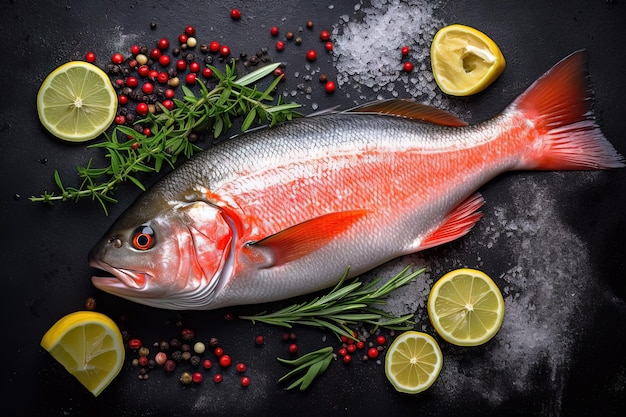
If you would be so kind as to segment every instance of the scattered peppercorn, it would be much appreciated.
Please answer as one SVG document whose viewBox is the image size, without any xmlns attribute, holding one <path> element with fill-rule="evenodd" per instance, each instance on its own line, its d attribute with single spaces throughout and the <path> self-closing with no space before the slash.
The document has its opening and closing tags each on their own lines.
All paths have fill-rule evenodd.
<svg viewBox="0 0 626 417">
<path fill-rule="evenodd" d="M 412 72 L 413 70 L 413 65 L 412 63 L 407 61 L 403 65 L 403 70 L 406 72 Z"/>
<path fill-rule="evenodd" d="M 313 21 L 309 21 L 311 20 L 307 21 L 306 26 L 308 29 L 312 29 L 314 25 Z"/>
<path fill-rule="evenodd" d="M 226 368 L 230 366 L 232 361 L 230 356 L 226 354 L 219 356 L 219 364 L 224 368 Z"/>
<path fill-rule="evenodd" d="M 204 353 L 206 348 L 205 349 L 205 344 L 202 342 L 196 342 L 194 345 L 193 349 L 195 353 L 200 354 Z"/>
<path fill-rule="evenodd" d="M 163 352 L 158 352 L 155 356 L 155 362 L 160 365 L 162 365 L 166 363 L 167 359 L 167 355 Z"/>
<path fill-rule="evenodd" d="M 193 379 L 192 376 L 189 372 L 183 372 L 183 373 L 180 378 L 180 382 L 185 385 L 187 385 L 191 383 Z"/>
<path fill-rule="evenodd" d="M 279 33 L 279 28 L 277 26 L 273 26 L 270 28 L 270 32 L 271 36 L 277 36 Z"/>
<path fill-rule="evenodd" d="M 258 346 L 262 346 L 265 342 L 265 337 L 261 335 L 257 335 L 255 339 L 255 344 Z"/>
<path fill-rule="evenodd" d="M 276 42 L 276 50 L 280 52 L 284 50 L 285 46 L 284 42 L 279 40 L 279 41 Z"/>
<path fill-rule="evenodd" d="M 245 372 L 247 368 L 245 364 L 243 363 L 238 363 L 237 362 L 236 367 L 237 372 L 242 373 L 244 373 Z"/>
<path fill-rule="evenodd" d="M 207 359 L 206 358 L 203 362 L 203 368 L 208 370 L 212 368 L 212 364 L 211 360 Z"/>
<path fill-rule="evenodd" d="M 138 351 L 139 356 L 143 357 L 147 357 L 149 355 L 149 351 L 148 347 L 144 346 L 143 346 L 139 348 Z"/>
<path fill-rule="evenodd" d="M 249 377 L 247 376 L 243 376 L 241 379 L 241 383 L 242 387 L 248 387 L 250 385 L 251 381 Z"/>
<path fill-rule="evenodd" d="M 297 353 L 298 349 L 298 348 L 297 344 L 293 343 L 289 345 L 288 349 L 289 353 L 293 354 Z"/>
<path fill-rule="evenodd" d="M 140 339 L 134 338 L 128 341 L 128 347 L 132 350 L 138 350 L 142 345 L 142 343 Z"/>
<path fill-rule="evenodd" d="M 169 359 L 164 363 L 164 367 L 165 371 L 169 372 L 173 372 L 174 371 L 176 367 L 176 362 L 174 361 L 175 360 Z"/>
<path fill-rule="evenodd" d="M 407 56 L 409 54 L 409 50 L 410 51 L 408 46 L 403 46 L 401 49 L 401 55 L 403 56 Z"/>
<path fill-rule="evenodd" d="M 230 12 L 230 17 L 234 20 L 239 20 L 241 17 L 241 11 L 238 9 L 236 8 L 232 8 Z"/>
<path fill-rule="evenodd" d="M 311 49 L 311 50 L 308 51 L 306 55 L 307 60 L 311 61 L 315 61 L 317 59 L 317 55 L 316 51 Z"/>
<path fill-rule="evenodd" d="M 156 22 L 151 22 L 150 25 L 150 29 L 152 30 L 154 30 L 158 27 L 157 26 Z"/>
<path fill-rule="evenodd" d="M 225 354 L 222 348 L 220 347 L 216 347 L 214 350 L 214 352 L 215 356 L 220 357 Z"/>
<path fill-rule="evenodd" d="M 92 311 L 96 309 L 96 299 L 93 297 L 89 297 L 85 300 L 84 304 L 84 308 L 89 311 Z"/>
<path fill-rule="evenodd" d="M 96 61 L 96 57 L 95 53 L 91 52 L 88 52 L 85 56 L 85 60 L 90 63 L 94 63 Z"/>
<path fill-rule="evenodd" d="M 203 377 L 202 373 L 198 372 L 194 372 L 192 375 L 192 381 L 197 384 L 201 383 L 203 379 Z"/>
<path fill-rule="evenodd" d="M 217 383 L 221 383 L 223 379 L 223 378 L 222 374 L 215 374 L 213 378 L 214 382 Z"/>
<path fill-rule="evenodd" d="M 335 83 L 332 81 L 327 81 L 325 85 L 325 91 L 328 93 L 332 93 L 335 91 L 336 87 Z"/>
<path fill-rule="evenodd" d="M 378 357 L 379 353 L 378 349 L 374 347 L 370 347 L 367 352 L 367 356 L 371 359 L 374 359 Z"/>
</svg>

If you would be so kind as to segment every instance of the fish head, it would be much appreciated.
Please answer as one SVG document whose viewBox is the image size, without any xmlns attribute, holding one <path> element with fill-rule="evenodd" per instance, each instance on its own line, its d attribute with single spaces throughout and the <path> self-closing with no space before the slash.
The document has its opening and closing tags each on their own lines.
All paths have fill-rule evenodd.
<svg viewBox="0 0 626 417">
<path fill-rule="evenodd" d="M 118 219 L 89 253 L 89 265 L 105 271 L 113 276 L 93 276 L 92 281 L 94 286 L 106 292 L 140 303 L 156 307 L 179 310 L 188 309 L 207 309 L 213 297 L 232 271 L 232 245 L 234 232 L 220 208 L 203 201 L 168 202 L 148 196 L 139 200 Z"/>
</svg>

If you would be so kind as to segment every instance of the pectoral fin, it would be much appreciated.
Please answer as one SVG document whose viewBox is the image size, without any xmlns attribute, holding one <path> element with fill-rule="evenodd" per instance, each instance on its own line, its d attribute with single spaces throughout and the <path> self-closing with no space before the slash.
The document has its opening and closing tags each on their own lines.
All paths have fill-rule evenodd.
<svg viewBox="0 0 626 417">
<path fill-rule="evenodd" d="M 249 260 L 264 267 L 278 266 L 301 258 L 319 249 L 328 244 L 366 215 L 368 210 L 354 210 L 323 215 L 296 225 L 256 242 L 247 244 L 243 249 Z"/>
</svg>

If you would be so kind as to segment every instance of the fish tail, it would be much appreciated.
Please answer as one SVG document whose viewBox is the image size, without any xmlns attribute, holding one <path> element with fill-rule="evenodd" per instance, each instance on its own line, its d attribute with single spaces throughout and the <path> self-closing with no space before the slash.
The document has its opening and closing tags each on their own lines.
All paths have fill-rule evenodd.
<svg viewBox="0 0 626 417">
<path fill-rule="evenodd" d="M 582 170 L 619 168 L 624 166 L 624 159 L 606 139 L 597 124 L 592 109 L 592 95 L 586 67 L 586 53 L 582 50 L 573 53 L 558 63 L 530 86 L 523 94 L 516 99 L 512 106 L 522 112 L 523 117 L 533 123 L 535 139 L 523 164 L 525 168 L 544 170 Z"/>
</svg>

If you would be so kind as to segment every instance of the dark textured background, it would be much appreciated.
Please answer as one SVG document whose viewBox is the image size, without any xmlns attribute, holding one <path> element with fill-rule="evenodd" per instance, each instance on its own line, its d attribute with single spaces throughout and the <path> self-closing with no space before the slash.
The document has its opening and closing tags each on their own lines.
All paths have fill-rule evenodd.
<svg viewBox="0 0 626 417">
<path fill-rule="evenodd" d="M 0 7 L 0 43 L 4 46 L 0 78 L 2 97 L 0 108 L 2 244 L 0 263 L 2 267 L 3 355 L 3 408 L 10 414 L 50 416 L 75 415 L 159 416 L 230 415 L 379 415 L 392 412 L 401 415 L 619 415 L 625 403 L 626 288 L 624 254 L 626 170 L 599 174 L 521 173 L 502 176 L 482 189 L 489 204 L 505 207 L 521 197 L 511 190 L 514 184 L 536 178 L 554 192 L 558 216 L 588 248 L 590 290 L 581 293 L 591 298 L 578 302 L 575 315 L 585 325 L 569 327 L 579 333 L 570 339 L 564 374 L 556 378 L 539 362 L 532 371 L 532 387 L 503 394 L 503 398 L 494 402 L 473 390 L 456 389 L 452 396 L 442 384 L 415 398 L 396 394 L 386 380 L 381 367 L 371 363 L 333 364 L 326 375 L 306 393 L 284 391 L 276 381 L 285 371 L 274 359 L 286 355 L 281 330 L 240 321 L 225 321 L 223 311 L 183 313 L 182 322 L 195 328 L 200 338 L 218 337 L 234 359 L 246 361 L 253 384 L 242 390 L 232 369 L 219 387 L 209 381 L 183 390 L 174 376 L 154 371 L 148 381 L 137 381 L 137 372 L 128 362 L 118 378 L 97 398 L 93 398 L 38 345 L 43 334 L 59 317 L 81 308 L 86 297 L 94 295 L 101 311 L 118 320 L 125 316 L 124 328 L 147 342 L 176 336 L 175 313 L 148 308 L 97 292 L 88 280 L 92 272 L 86 261 L 88 250 L 140 192 L 126 185 L 118 191 L 119 204 L 111 206 L 108 218 L 96 204 L 87 201 L 46 206 L 29 202 L 28 197 L 54 188 L 52 174 L 55 168 L 70 183 L 77 166 L 100 154 L 81 145 L 67 144 L 50 137 L 40 125 L 36 110 L 36 93 L 44 77 L 57 66 L 71 59 L 81 59 L 88 50 L 96 51 L 101 66 L 120 45 L 135 43 L 123 36 L 136 36 L 136 43 L 149 44 L 164 36 L 174 40 L 188 23 L 197 27 L 200 43 L 217 34 L 223 35 L 235 54 L 274 46 L 267 29 L 273 25 L 295 28 L 315 20 L 315 32 L 338 23 L 341 14 L 352 14 L 353 2 L 263 1 L 69 1 L 2 0 Z M 497 41 L 507 59 L 507 70 L 493 86 L 477 96 L 455 100 L 455 108 L 466 109 L 472 122 L 492 117 L 551 65 L 575 50 L 585 48 L 589 53 L 589 67 L 598 100 L 595 109 L 606 136 L 622 154 L 626 153 L 624 91 L 626 6 L 622 0 L 540 1 L 489 1 L 441 1 L 437 14 L 448 24 L 457 22 L 478 27 Z M 501 276 L 517 253 L 481 249 L 481 266 L 495 277 Z M 315 84 L 312 101 L 323 107 L 353 104 L 341 90 L 328 97 Z M 303 351 L 323 346 L 321 332 L 296 329 Z M 459 253 L 459 262 L 471 264 L 475 247 L 453 242 L 452 253 Z M 444 345 L 444 352 L 471 371 L 471 356 Z M 429 260 L 448 257 L 447 249 L 434 249 L 422 255 Z M 245 14 L 241 22 L 232 22 L 227 13 L 235 5 Z M 324 55 L 316 64 L 333 77 L 332 61 Z M 253 347 L 254 335 L 261 333 L 269 340 L 264 348 Z M 290 49 L 279 59 L 303 61 Z M 514 387 L 517 375 L 513 371 L 504 377 Z M 298 81 L 291 77 L 283 87 L 292 90 Z M 476 349 L 476 358 L 489 353 L 489 347 Z M 153 20 L 159 25 L 154 32 L 148 28 Z M 540 340 L 547 346 L 559 340 Z M 565 252 L 572 242 L 562 241 Z M 561 249 L 555 247 L 555 262 Z"/>
</svg>

